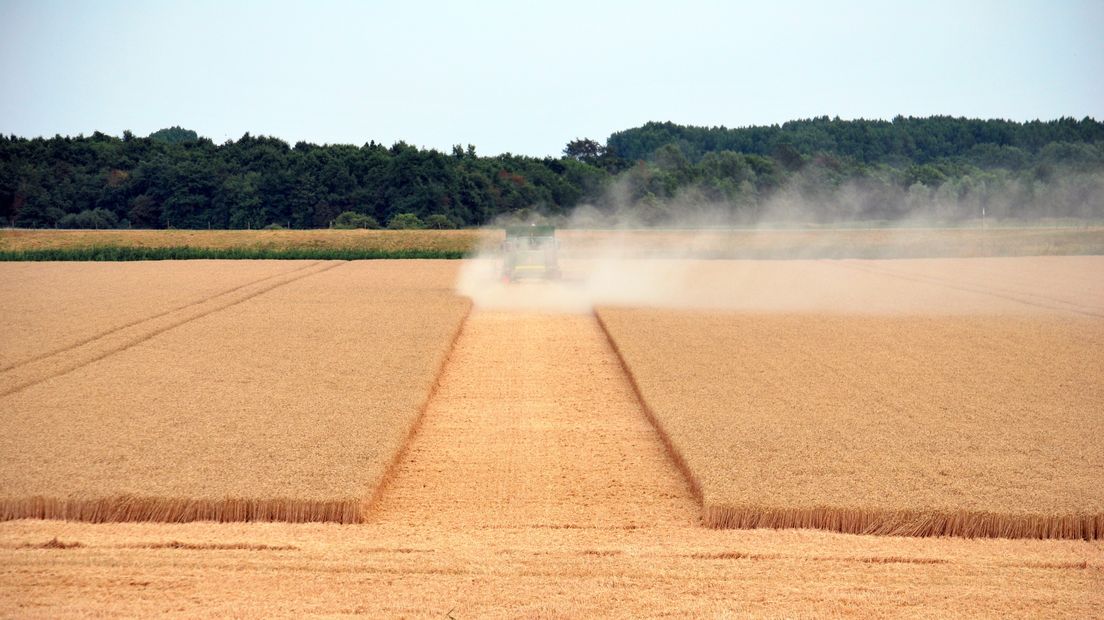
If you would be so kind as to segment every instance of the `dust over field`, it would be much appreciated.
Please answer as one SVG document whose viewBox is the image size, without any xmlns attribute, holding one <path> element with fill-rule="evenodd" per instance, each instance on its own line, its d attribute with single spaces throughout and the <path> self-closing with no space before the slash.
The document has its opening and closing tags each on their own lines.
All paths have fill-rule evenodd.
<svg viewBox="0 0 1104 620">
<path fill-rule="evenodd" d="M 470 303 L 452 294 L 448 264 L 380 262 L 330 263 L 315 264 L 303 275 L 225 305 L 136 335 L 139 340 L 66 365 L 65 355 L 81 353 L 80 348 L 60 354 L 53 373 L 10 385 L 0 404 L 6 415 L 0 417 L 0 517 L 7 519 L 31 516 L 91 520 L 317 520 L 356 521 L 412 428 Z M 18 365 L 4 376 L 22 372 Z"/>
<path fill-rule="evenodd" d="M 966 259 L 826 260 L 755 261 L 751 260 L 633 259 L 610 257 L 562 260 L 564 279 L 553 282 L 506 284 L 497 278 L 497 262 L 488 258 L 464 261 L 457 287 L 460 293 L 471 298 L 477 308 L 590 314 L 597 307 L 655 308 L 819 315 L 923 315 L 930 316 L 1051 314 L 1057 312 L 1104 317 L 1104 257 L 1007 257 Z"/>
</svg>

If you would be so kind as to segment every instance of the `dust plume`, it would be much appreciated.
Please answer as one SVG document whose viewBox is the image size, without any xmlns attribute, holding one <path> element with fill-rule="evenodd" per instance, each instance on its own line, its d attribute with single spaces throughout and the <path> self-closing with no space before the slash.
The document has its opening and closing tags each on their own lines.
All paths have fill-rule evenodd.
<svg viewBox="0 0 1104 620">
<path fill-rule="evenodd" d="M 556 225 L 561 278 L 505 282 L 503 276 L 503 230 L 491 229 L 484 245 L 460 270 L 456 291 L 471 298 L 477 308 L 587 314 L 598 306 L 704 309 L 762 312 L 826 312 L 865 313 L 1014 311 L 1015 302 L 979 301 L 977 297 L 923 280 L 946 270 L 948 258 L 988 258 L 985 269 L 1002 271 L 1011 267 L 1008 256 L 1104 254 L 1104 174 L 1058 179 L 1028 198 L 1018 192 L 1023 188 L 944 189 L 872 187 L 849 181 L 829 194 L 809 192 L 799 178 L 751 204 L 712 200 L 698 189 L 687 190 L 660 204 L 652 197 L 638 198 L 624 179 L 613 182 L 599 203 L 582 205 L 566 216 L 531 217 L 529 221 Z M 875 212 L 892 214 L 892 219 L 862 219 Z"/>
<path fill-rule="evenodd" d="M 670 298 L 683 279 L 683 266 L 677 261 L 651 261 L 634 257 L 632 250 L 639 242 L 634 243 L 632 231 L 622 230 L 591 231 L 572 229 L 557 230 L 558 258 L 561 274 L 558 278 L 508 281 L 503 277 L 503 231 L 495 231 L 476 255 L 463 263 L 458 279 L 457 292 L 471 298 L 476 308 L 535 311 L 558 313 L 590 313 L 596 305 L 616 305 L 647 306 L 661 304 L 664 299 Z"/>
</svg>

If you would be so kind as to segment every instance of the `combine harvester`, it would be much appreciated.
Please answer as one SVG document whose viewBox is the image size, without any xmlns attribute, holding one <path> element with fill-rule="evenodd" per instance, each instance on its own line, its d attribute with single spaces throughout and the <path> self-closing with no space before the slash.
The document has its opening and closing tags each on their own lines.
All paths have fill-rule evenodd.
<svg viewBox="0 0 1104 620">
<path fill-rule="evenodd" d="M 558 242 L 555 236 L 555 227 L 548 225 L 534 225 L 525 226 L 512 226 L 506 228 L 506 237 L 502 244 L 502 278 L 505 283 L 515 282 L 522 279 L 557 279 L 561 276 L 558 259 Z"/>
</svg>

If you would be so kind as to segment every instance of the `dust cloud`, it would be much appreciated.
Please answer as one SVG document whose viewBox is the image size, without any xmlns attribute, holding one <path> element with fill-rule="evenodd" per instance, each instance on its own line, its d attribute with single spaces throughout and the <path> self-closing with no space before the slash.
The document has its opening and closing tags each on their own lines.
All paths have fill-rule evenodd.
<svg viewBox="0 0 1104 620">
<path fill-rule="evenodd" d="M 1002 300 L 967 290 L 995 273 L 1016 272 L 1018 259 L 994 257 L 1100 253 L 1100 222 L 1092 218 L 1046 219 L 1051 211 L 1041 208 L 1034 218 L 1003 219 L 987 216 L 995 211 L 1008 213 L 1010 206 L 995 204 L 990 196 L 984 210 L 976 204 L 978 217 L 949 221 L 938 214 L 952 210 L 947 197 L 897 196 L 889 209 L 899 215 L 894 220 L 857 221 L 861 207 L 843 207 L 889 198 L 869 195 L 856 185 L 842 188 L 831 205 L 813 202 L 786 188 L 758 204 L 752 216 L 733 205 L 700 202 L 700 196 L 679 196 L 666 206 L 670 216 L 659 224 L 641 221 L 638 205 L 627 201 L 623 185 L 613 184 L 604 205 L 583 205 L 568 216 L 532 219 L 558 226 L 560 278 L 507 281 L 503 278 L 502 228 L 488 229 L 487 241 L 461 268 L 455 289 L 480 309 L 587 314 L 602 306 L 766 312 L 910 313 L 917 312 L 958 313 L 1023 311 L 1015 300 Z M 962 268 L 961 258 L 984 258 L 986 267 L 975 270 L 978 282 L 946 286 Z M 1084 195 L 1085 201 L 1099 200 L 1104 191 Z M 1096 213 L 1099 203 L 1081 209 Z M 826 219 L 825 212 L 840 214 L 836 219 Z"/>
</svg>

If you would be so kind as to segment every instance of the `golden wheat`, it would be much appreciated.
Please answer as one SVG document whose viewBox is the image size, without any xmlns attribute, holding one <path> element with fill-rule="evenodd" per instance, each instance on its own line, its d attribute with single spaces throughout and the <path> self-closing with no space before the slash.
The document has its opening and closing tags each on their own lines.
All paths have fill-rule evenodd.
<svg viewBox="0 0 1104 620">
<path fill-rule="evenodd" d="M 96 246 L 135 247 L 141 248 L 180 247 L 215 249 L 258 249 L 277 250 L 300 249 L 363 249 L 392 251 L 405 250 L 435 250 L 464 252 L 474 248 L 485 233 L 479 230 L 178 230 L 20 230 L 0 230 L 0 250 L 15 251 L 82 248 Z"/>
<path fill-rule="evenodd" d="M 658 426 L 702 493 L 704 523 L 714 527 L 813 527 L 853 533 L 1097 539 L 1104 531 L 1104 435 L 1098 432 L 1104 395 L 1104 320 L 1073 315 L 973 316 L 845 316 L 604 309 L 599 314 Z"/>
<path fill-rule="evenodd" d="M 0 398 L 0 454 L 0 518 L 36 517 L 93 520 L 218 520 L 357 521 L 421 411 L 469 303 L 450 291 L 455 268 L 449 262 L 372 262 L 324 264 L 307 274 L 151 331 L 145 337 L 68 365 Z"/>
<path fill-rule="evenodd" d="M 1031 227 L 995 229 L 959 228 L 942 229 L 902 228 L 846 229 L 629 230 L 625 231 L 568 229 L 557 232 L 567 253 L 580 256 L 606 252 L 611 246 L 628 255 L 721 258 L 757 258 L 916 257 L 937 256 L 958 257 L 999 256 L 1076 255 L 1104 253 L 1104 226 L 1058 228 Z M 85 248 L 91 246 L 290 250 L 299 249 L 424 250 L 467 252 L 500 238 L 501 231 L 473 230 L 24 230 L 0 229 L 0 251 L 18 251 Z"/>
<path fill-rule="evenodd" d="M 312 263 L 305 261 L 243 261 L 230 270 L 223 261 L 191 261 L 104 263 L 0 263 L 0 364 L 0 372 L 30 360 L 90 341 L 107 333 L 232 292 L 242 287 L 297 270 Z"/>
</svg>

